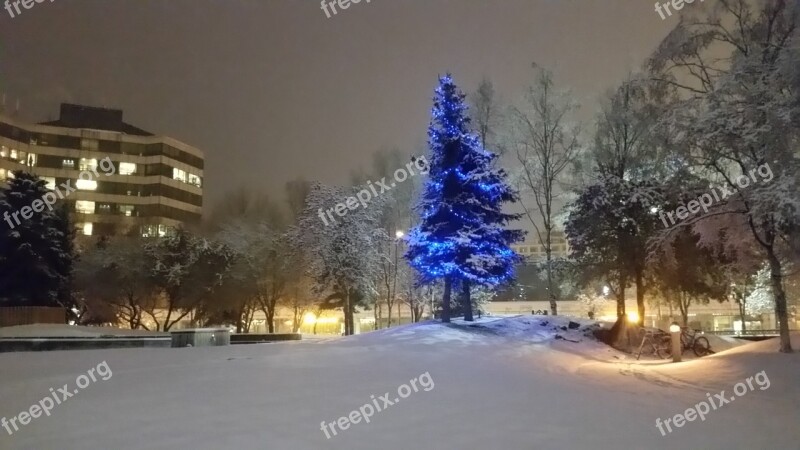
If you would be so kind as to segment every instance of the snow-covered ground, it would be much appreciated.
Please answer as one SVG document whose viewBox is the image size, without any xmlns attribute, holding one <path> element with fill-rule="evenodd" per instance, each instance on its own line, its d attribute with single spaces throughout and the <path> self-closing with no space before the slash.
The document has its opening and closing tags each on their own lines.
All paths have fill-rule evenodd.
<svg viewBox="0 0 800 450">
<path fill-rule="evenodd" d="M 800 449 L 800 354 L 777 354 L 774 340 L 748 344 L 707 357 L 679 364 L 651 360 L 638 362 L 589 338 L 590 322 L 576 321 L 578 328 L 569 328 L 567 319 L 521 315 L 513 318 L 483 318 L 477 325 L 422 323 L 340 339 L 209 348 L 127 349 L 0 354 L 0 417 L 13 417 L 66 383 L 73 387 L 76 377 L 106 360 L 114 375 L 109 380 L 93 383 L 51 411 L 51 417 L 39 417 L 10 436 L 0 427 L 0 449 L 78 450 L 267 448 L 284 449 L 501 449 L 505 450 L 658 449 Z M 769 389 L 754 389 L 706 416 L 662 436 L 655 424 L 656 418 L 667 419 L 724 390 L 730 397 L 735 384 L 763 370 L 770 380 Z M 414 392 L 387 409 L 327 439 L 320 422 L 333 422 L 386 393 L 395 398 L 398 387 L 428 372 L 434 388 Z M 800 335 L 793 344 L 800 349 Z"/>
</svg>

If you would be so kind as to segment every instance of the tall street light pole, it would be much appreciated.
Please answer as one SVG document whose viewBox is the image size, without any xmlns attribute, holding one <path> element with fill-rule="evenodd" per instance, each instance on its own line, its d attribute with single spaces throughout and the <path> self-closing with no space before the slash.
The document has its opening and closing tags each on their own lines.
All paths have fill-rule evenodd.
<svg viewBox="0 0 800 450">
<path fill-rule="evenodd" d="M 395 251 L 393 288 L 394 301 L 397 303 L 397 316 L 398 326 L 401 322 L 401 308 L 400 303 L 397 299 L 396 290 L 398 270 L 399 270 L 399 245 L 401 241 L 404 236 L 404 232 L 401 230 L 397 230 L 395 234 L 396 238 L 395 243 Z"/>
</svg>

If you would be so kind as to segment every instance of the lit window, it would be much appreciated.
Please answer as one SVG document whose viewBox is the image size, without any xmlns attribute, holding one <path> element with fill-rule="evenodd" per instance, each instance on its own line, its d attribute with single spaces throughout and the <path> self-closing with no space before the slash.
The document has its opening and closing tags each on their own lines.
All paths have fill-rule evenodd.
<svg viewBox="0 0 800 450">
<path fill-rule="evenodd" d="M 62 166 L 63 168 L 72 169 L 75 167 L 75 160 L 71 159 L 63 159 L 62 162 Z"/>
<path fill-rule="evenodd" d="M 106 203 L 102 203 L 98 205 L 97 206 L 97 212 L 101 214 L 109 214 L 111 211 L 111 205 Z"/>
<path fill-rule="evenodd" d="M 0 146 L 0 157 L 4 158 L 8 157 L 8 147 L 4 146 Z"/>
<path fill-rule="evenodd" d="M 25 165 L 27 161 L 27 153 L 23 151 L 19 151 L 18 156 L 18 158 L 21 164 Z"/>
<path fill-rule="evenodd" d="M 0 169 L 0 181 L 5 180 L 6 178 L 6 170 L 1 168 Z"/>
<path fill-rule="evenodd" d="M 175 168 L 173 168 L 173 179 L 181 181 L 185 183 L 187 180 L 187 174 L 185 171 Z"/>
<path fill-rule="evenodd" d="M 94 180 L 78 179 L 75 184 L 76 188 L 80 190 L 92 190 L 92 191 L 97 189 L 97 181 Z"/>
<path fill-rule="evenodd" d="M 141 227 L 141 231 L 142 237 L 155 237 L 157 232 L 157 226 L 155 225 L 144 225 Z"/>
<path fill-rule="evenodd" d="M 129 217 L 133 216 L 134 209 L 134 205 L 119 205 L 119 210 L 121 214 L 126 216 Z"/>
<path fill-rule="evenodd" d="M 168 229 L 168 228 L 166 225 L 160 224 L 158 226 L 158 235 L 159 237 L 163 237 L 167 235 Z"/>
<path fill-rule="evenodd" d="M 95 214 L 95 201 L 90 201 L 78 200 L 75 204 L 75 208 L 76 212 L 84 214 Z"/>
<path fill-rule="evenodd" d="M 199 176 L 192 174 L 188 174 L 188 183 L 196 186 L 201 187 L 201 179 Z"/>
<path fill-rule="evenodd" d="M 84 171 L 91 170 L 95 170 L 97 166 L 97 159 L 91 158 L 80 158 L 79 163 L 79 170 Z"/>
<path fill-rule="evenodd" d="M 76 226 L 78 233 L 79 233 L 86 236 L 91 236 L 93 231 L 93 223 L 77 223 Z"/>
<path fill-rule="evenodd" d="M 46 187 L 51 190 L 55 190 L 56 186 L 56 179 L 53 177 L 42 177 L 42 180 L 46 182 Z"/>
<path fill-rule="evenodd" d="M 95 139 L 81 139 L 81 149 L 86 150 L 95 150 L 95 151 L 99 149 L 99 141 Z"/>
<path fill-rule="evenodd" d="M 136 171 L 137 167 L 135 163 L 121 162 L 119 164 L 119 174 L 122 175 L 132 175 L 136 173 Z"/>
<path fill-rule="evenodd" d="M 18 153 L 16 149 L 11 149 L 10 156 L 11 159 L 17 160 L 18 158 Z"/>
<path fill-rule="evenodd" d="M 38 159 L 38 155 L 37 155 L 33 153 L 29 153 L 27 157 L 26 165 L 30 167 L 33 167 L 37 165 Z"/>
</svg>

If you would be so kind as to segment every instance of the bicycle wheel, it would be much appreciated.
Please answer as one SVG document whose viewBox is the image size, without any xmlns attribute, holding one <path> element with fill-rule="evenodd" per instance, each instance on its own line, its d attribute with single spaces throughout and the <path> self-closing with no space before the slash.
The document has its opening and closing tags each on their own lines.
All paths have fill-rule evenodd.
<svg viewBox="0 0 800 450">
<path fill-rule="evenodd" d="M 671 336 L 663 336 L 654 344 L 656 348 L 656 353 L 659 358 L 664 359 L 669 359 L 672 355 Z"/>
<path fill-rule="evenodd" d="M 708 339 L 702 336 L 698 337 L 694 340 L 693 349 L 694 353 L 699 357 L 705 356 L 710 353 L 710 345 Z"/>
</svg>

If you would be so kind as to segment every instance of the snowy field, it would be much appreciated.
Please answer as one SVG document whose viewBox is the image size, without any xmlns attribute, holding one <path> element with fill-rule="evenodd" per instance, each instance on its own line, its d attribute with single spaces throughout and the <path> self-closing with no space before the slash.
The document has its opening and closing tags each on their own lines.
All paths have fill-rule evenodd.
<svg viewBox="0 0 800 450">
<path fill-rule="evenodd" d="M 588 321 L 571 330 L 564 319 L 554 323 L 552 317 L 521 316 L 514 318 L 483 318 L 478 325 L 422 323 L 351 337 L 318 341 L 208 348 L 164 349 L 126 349 L 0 354 L 0 417 L 12 418 L 66 383 L 73 387 L 78 376 L 106 361 L 113 374 L 106 382 L 99 379 L 44 415 L 10 435 L 0 427 L 0 449 L 51 450 L 206 449 L 268 448 L 294 450 L 315 449 L 500 449 L 504 450 L 659 449 L 800 449 L 800 354 L 778 355 L 774 340 L 749 344 L 677 365 L 654 360 L 637 362 L 588 338 Z M 655 424 L 657 418 L 667 419 L 724 390 L 732 398 L 734 385 L 762 371 L 769 377 L 769 388 L 751 390 L 728 404 L 663 436 Z M 354 423 L 327 439 L 320 422 L 331 423 L 388 392 L 394 405 L 373 414 L 369 423 Z M 428 372 L 433 383 L 396 402 L 398 387 Z M 795 336 L 794 347 L 800 349 L 800 336 Z"/>
</svg>

